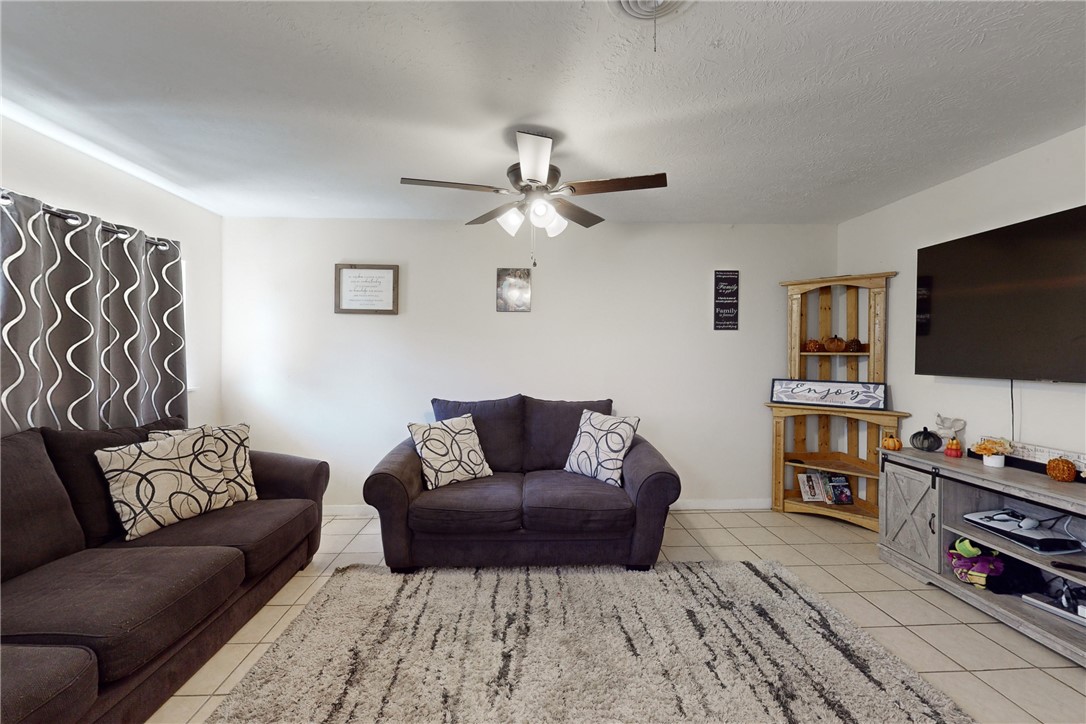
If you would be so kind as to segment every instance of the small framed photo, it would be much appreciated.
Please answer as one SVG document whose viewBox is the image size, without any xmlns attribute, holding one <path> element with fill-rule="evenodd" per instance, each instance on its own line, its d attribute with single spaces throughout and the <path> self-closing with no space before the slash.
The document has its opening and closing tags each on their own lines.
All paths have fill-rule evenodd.
<svg viewBox="0 0 1086 724">
<path fill-rule="evenodd" d="M 531 312 L 531 268 L 498 268 L 496 284 L 496 312 Z"/>
<path fill-rule="evenodd" d="M 370 314 L 398 314 L 398 265 L 352 264 L 335 264 L 335 313 Z"/>
<path fill-rule="evenodd" d="M 771 398 L 772 403 L 879 410 L 886 410 L 886 385 L 881 383 L 779 379 L 772 379 Z"/>
</svg>

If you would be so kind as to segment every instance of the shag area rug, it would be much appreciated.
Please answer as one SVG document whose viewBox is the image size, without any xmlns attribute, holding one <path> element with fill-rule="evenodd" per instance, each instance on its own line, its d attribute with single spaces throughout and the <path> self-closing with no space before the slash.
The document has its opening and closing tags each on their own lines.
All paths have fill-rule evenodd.
<svg viewBox="0 0 1086 724">
<path fill-rule="evenodd" d="M 841 615 L 779 563 L 663 563 L 645 574 L 614 567 L 471 569 L 427 569 L 411 575 L 392 575 L 384 567 L 354 566 L 339 570 L 213 713 L 211 721 L 278 722 L 677 722 L 969 722 L 969 718 L 949 700 Z"/>
</svg>

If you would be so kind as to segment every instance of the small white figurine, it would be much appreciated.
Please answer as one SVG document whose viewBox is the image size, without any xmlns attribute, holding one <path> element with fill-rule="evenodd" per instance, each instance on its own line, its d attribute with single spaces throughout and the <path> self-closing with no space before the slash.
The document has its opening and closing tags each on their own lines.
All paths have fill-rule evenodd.
<svg viewBox="0 0 1086 724">
<path fill-rule="evenodd" d="M 937 432 L 943 440 L 943 445 L 952 438 L 959 437 L 959 433 L 963 430 L 966 425 L 965 419 L 945 417 L 937 413 L 936 420 Z"/>
</svg>

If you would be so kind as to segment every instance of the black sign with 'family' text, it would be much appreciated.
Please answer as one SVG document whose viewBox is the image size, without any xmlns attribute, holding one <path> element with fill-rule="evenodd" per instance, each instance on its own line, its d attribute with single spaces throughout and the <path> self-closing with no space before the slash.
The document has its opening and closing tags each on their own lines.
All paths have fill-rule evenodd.
<svg viewBox="0 0 1086 724">
<path fill-rule="evenodd" d="M 714 299 L 714 330 L 738 330 L 739 295 L 739 270 L 715 270 Z"/>
</svg>

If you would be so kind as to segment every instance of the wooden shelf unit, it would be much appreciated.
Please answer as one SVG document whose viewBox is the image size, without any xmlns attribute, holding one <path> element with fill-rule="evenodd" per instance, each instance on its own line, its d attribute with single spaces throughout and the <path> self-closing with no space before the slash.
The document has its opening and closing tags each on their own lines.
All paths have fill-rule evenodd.
<svg viewBox="0 0 1086 724">
<path fill-rule="evenodd" d="M 899 421 L 909 413 L 890 411 L 769 403 L 773 416 L 773 510 L 809 513 L 839 518 L 878 531 L 878 448 L 885 433 L 899 433 Z M 828 380 L 841 379 L 852 382 L 885 382 L 886 286 L 896 271 L 781 282 L 788 294 L 787 350 L 789 379 Z M 795 484 L 796 473 L 823 471 L 847 475 L 855 503 L 849 506 L 804 502 Z M 827 339 L 835 334 L 847 340 L 861 338 L 861 303 L 866 313 L 865 340 L 861 339 L 861 352 L 803 352 L 803 343 L 808 339 Z M 843 429 L 832 421 L 843 420 Z"/>
<path fill-rule="evenodd" d="M 877 531 L 879 515 L 877 480 L 879 476 L 878 449 L 878 441 L 887 432 L 897 432 L 900 419 L 909 414 L 893 411 L 888 411 L 767 403 L 773 415 L 773 509 L 777 511 L 808 513 L 838 518 Z M 810 471 L 824 471 L 846 475 L 853 493 L 854 505 L 842 505 L 804 502 L 797 487 L 786 488 L 786 481 L 795 481 L 795 474 Z M 834 450 L 829 421 L 831 417 L 844 418 L 850 432 L 858 429 L 861 423 L 878 434 L 864 436 L 867 446 L 862 451 L 859 447 L 861 435 L 847 435 L 845 450 Z M 816 450 L 808 450 L 806 431 L 808 417 L 816 418 L 819 432 Z M 860 497 L 858 480 L 866 480 L 866 497 Z"/>
<path fill-rule="evenodd" d="M 1054 568 L 1053 560 L 1086 566 L 1086 552 L 1056 555 L 1037 552 L 963 520 L 964 513 L 1010 507 L 1040 519 L 1062 514 L 1069 516 L 1080 536 L 1086 528 L 1086 485 L 1054 482 L 1043 475 L 1013 468 L 990 468 L 971 458 L 949 458 L 941 453 L 930 453 L 908 448 L 897 452 L 886 451 L 880 485 L 887 504 L 883 509 L 884 524 L 880 532 L 879 552 L 882 559 L 924 581 L 937 586 L 1070 659 L 1086 667 L 1086 628 L 1024 602 L 1019 596 L 978 589 L 955 578 L 944 553 L 959 536 L 1042 570 L 1047 577 L 1058 576 L 1086 587 L 1086 573 Z"/>
</svg>

